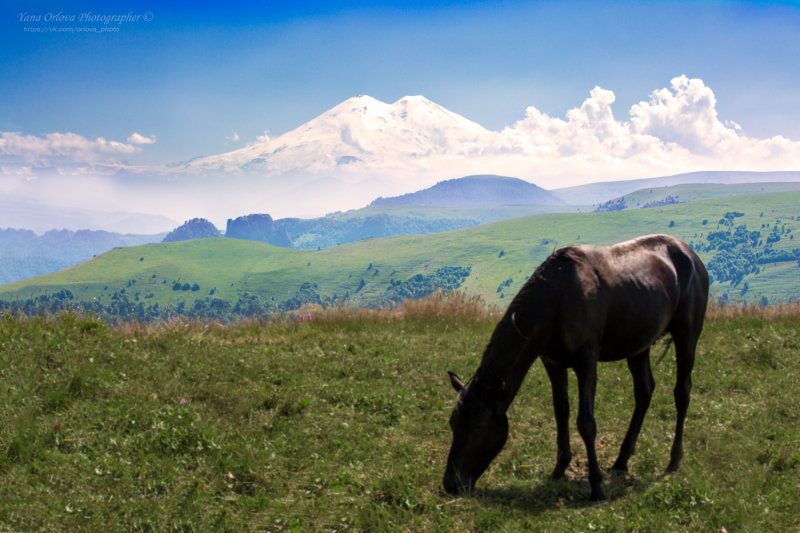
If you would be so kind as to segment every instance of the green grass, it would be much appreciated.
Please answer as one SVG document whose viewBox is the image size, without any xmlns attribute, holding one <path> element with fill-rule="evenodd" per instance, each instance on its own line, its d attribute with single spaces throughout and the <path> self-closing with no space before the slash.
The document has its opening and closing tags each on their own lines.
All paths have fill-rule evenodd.
<svg viewBox="0 0 800 533">
<path fill-rule="evenodd" d="M 800 183 L 794 182 L 761 183 L 731 184 L 727 185 L 715 184 L 688 184 L 660 187 L 646 188 L 624 195 L 626 209 L 635 209 L 652 202 L 663 200 L 668 196 L 673 196 L 680 202 L 688 202 L 733 196 L 761 194 L 796 191 L 800 190 Z"/>
<path fill-rule="evenodd" d="M 135 325 L 112 329 L 92 319 L 66 315 L 53 320 L 0 317 L 0 530 L 93 531 L 241 531 L 419 530 L 484 531 L 782 531 L 800 528 L 800 401 L 796 395 L 800 353 L 800 313 L 719 313 L 708 321 L 699 348 L 681 472 L 664 477 L 675 416 L 671 392 L 675 367 L 670 353 L 654 369 L 657 387 L 628 477 L 606 477 L 607 503 L 589 505 L 582 443 L 573 430 L 574 463 L 564 481 L 548 481 L 555 456 L 555 431 L 548 383 L 540 364 L 535 364 L 510 412 L 511 434 L 508 443 L 471 496 L 453 497 L 439 489 L 451 436 L 446 422 L 454 401 L 445 370 L 471 375 L 498 317 L 459 296 L 447 301 L 425 300 L 391 312 L 330 310 L 301 322 L 288 317 L 268 323 L 244 323 L 224 327 L 177 323 L 150 329 Z M 598 452 L 604 468 L 613 462 L 633 407 L 628 370 L 622 362 L 601 364 L 597 397 Z"/>
<path fill-rule="evenodd" d="M 670 233 L 690 243 L 704 243 L 704 236 L 717 228 L 717 222 L 728 210 L 746 213 L 734 221 L 766 236 L 770 230 L 761 228 L 762 224 L 774 224 L 778 220 L 794 233 L 800 230 L 798 211 L 800 191 L 712 199 L 665 207 L 605 213 L 548 214 L 518 218 L 467 229 L 436 234 L 367 240 L 315 251 L 288 250 L 257 242 L 231 239 L 210 239 L 115 249 L 81 265 L 60 272 L 0 287 L 1 300 L 23 299 L 68 287 L 80 301 L 98 299 L 108 306 L 114 293 L 124 288 L 133 301 L 138 292 L 139 301 L 167 306 L 206 297 L 213 288 L 215 297 L 235 301 L 245 292 L 285 302 L 306 281 L 317 282 L 322 296 L 349 295 L 352 303 L 379 298 L 392 280 L 403 281 L 419 273 L 428 273 L 442 266 L 472 266 L 472 273 L 463 288 L 493 304 L 501 304 L 514 294 L 538 264 L 557 246 L 579 243 L 605 245 L 650 233 Z M 800 268 L 795 261 L 766 267 L 761 273 L 748 276 L 750 302 L 765 296 L 776 302 L 800 295 Z M 717 294 L 728 292 L 735 300 L 741 288 L 715 282 L 711 291 Z M 200 286 L 197 292 L 171 290 L 175 280 Z M 775 248 L 800 248 L 800 239 L 782 239 Z M 511 277 L 511 285 L 498 292 L 498 287 Z M 701 253 L 701 258 L 707 261 L 711 255 Z"/>
</svg>

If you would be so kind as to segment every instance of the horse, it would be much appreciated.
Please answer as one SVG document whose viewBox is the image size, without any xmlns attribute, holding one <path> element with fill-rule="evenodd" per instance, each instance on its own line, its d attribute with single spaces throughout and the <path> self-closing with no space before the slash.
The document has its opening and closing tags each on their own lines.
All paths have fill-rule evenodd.
<svg viewBox="0 0 800 533">
<path fill-rule="evenodd" d="M 677 419 L 667 472 L 678 470 L 683 453 L 682 440 L 692 384 L 691 375 L 707 306 L 709 278 L 705 266 L 689 246 L 677 238 L 664 234 L 644 236 L 607 247 L 572 245 L 555 250 L 523 285 L 494 329 L 475 375 L 465 384 L 455 373 L 449 372 L 450 383 L 459 395 L 449 421 L 453 436 L 442 485 L 449 494 L 473 490 L 476 481 L 503 448 L 509 432 L 506 413 L 533 362 L 540 357 L 552 386 L 552 399 L 557 429 L 557 457 L 552 479 L 562 478 L 570 462 L 568 369 L 572 369 L 578 380 L 578 405 L 577 428 L 586 448 L 591 501 L 605 500 L 595 447 L 596 431 L 594 408 L 598 362 L 625 360 L 633 378 L 635 407 L 617 458 L 610 471 L 626 473 L 655 385 L 650 366 L 650 347 L 668 332 L 675 349 L 677 372 L 674 394 Z"/>
</svg>

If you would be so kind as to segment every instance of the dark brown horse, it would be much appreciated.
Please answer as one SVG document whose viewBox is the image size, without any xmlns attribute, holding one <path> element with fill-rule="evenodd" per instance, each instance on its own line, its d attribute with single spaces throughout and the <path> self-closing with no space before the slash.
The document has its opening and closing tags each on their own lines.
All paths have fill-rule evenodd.
<svg viewBox="0 0 800 533">
<path fill-rule="evenodd" d="M 702 329 L 708 296 L 708 274 L 700 259 L 684 242 L 667 235 L 649 235 L 608 247 L 570 246 L 558 249 L 539 266 L 516 296 L 494 330 L 474 377 L 465 385 L 453 372 L 449 378 L 459 397 L 450 419 L 453 438 L 443 482 L 447 492 L 469 490 L 504 446 L 508 433 L 507 411 L 532 363 L 540 356 L 551 382 L 556 423 L 558 451 L 552 478 L 562 477 L 572 457 L 569 440 L 569 404 L 566 369 L 572 368 L 577 377 L 579 401 L 577 426 L 587 451 L 591 500 L 605 500 L 595 449 L 596 428 L 594 414 L 597 362 L 626 359 L 633 378 L 635 408 L 618 457 L 611 470 L 625 472 L 655 387 L 648 356 L 652 343 L 668 332 L 675 346 L 678 379 L 674 390 L 677 420 L 668 471 L 677 471 L 681 460 L 684 422 L 689 403 L 696 344 Z"/>
</svg>

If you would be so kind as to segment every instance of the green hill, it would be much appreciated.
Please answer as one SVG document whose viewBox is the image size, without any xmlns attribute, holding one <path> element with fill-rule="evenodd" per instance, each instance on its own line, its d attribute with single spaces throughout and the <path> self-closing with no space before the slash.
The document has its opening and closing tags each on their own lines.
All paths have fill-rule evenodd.
<svg viewBox="0 0 800 533">
<path fill-rule="evenodd" d="M 800 296 L 800 240 L 793 235 L 800 229 L 800 191 L 775 194 L 739 196 L 654 208 L 603 213 L 551 214 L 519 218 L 467 229 L 427 235 L 372 239 L 314 251 L 279 248 L 264 243 L 219 238 L 118 248 L 75 267 L 52 274 L 0 287 L 0 300 L 16 303 L 65 290 L 63 298 L 106 306 L 127 304 L 139 306 L 145 313 L 148 306 L 188 310 L 199 300 L 225 308 L 257 304 L 285 310 L 306 302 L 321 303 L 345 302 L 357 305 L 379 305 L 408 290 L 419 296 L 432 285 L 460 286 L 496 305 L 513 295 L 538 264 L 557 247 L 574 243 L 609 244 L 649 233 L 670 233 L 689 242 L 709 265 L 714 265 L 712 291 L 716 297 L 757 302 L 766 297 L 772 303 Z"/>
<path fill-rule="evenodd" d="M 655 207 L 723 197 L 795 191 L 800 191 L 800 182 L 774 182 L 770 183 L 716 184 L 687 184 L 639 189 L 599 205 L 598 210 L 605 211 Z"/>
</svg>

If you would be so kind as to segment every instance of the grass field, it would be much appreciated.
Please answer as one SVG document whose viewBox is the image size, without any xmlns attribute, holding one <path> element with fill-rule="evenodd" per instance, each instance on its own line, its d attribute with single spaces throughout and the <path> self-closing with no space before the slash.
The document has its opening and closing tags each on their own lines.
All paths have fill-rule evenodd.
<svg viewBox="0 0 800 533">
<path fill-rule="evenodd" d="M 627 477 L 606 476 L 607 503 L 589 505 L 582 443 L 573 429 L 574 460 L 565 481 L 548 481 L 555 457 L 555 431 L 548 383 L 540 364 L 536 363 L 509 413 L 512 433 L 506 446 L 471 496 L 451 497 L 439 488 L 451 436 L 446 422 L 455 398 L 444 371 L 471 376 L 499 314 L 460 294 L 447 299 L 426 299 L 389 312 L 345 309 L 311 310 L 311 321 L 285 316 L 270 322 L 220 326 L 178 322 L 151 329 L 135 324 L 111 328 L 93 319 L 66 315 L 53 319 L 0 317 L 0 530 L 41 531 L 346 531 L 783 531 L 800 529 L 800 324 L 800 310 L 788 308 L 715 310 L 700 341 L 681 472 L 664 476 L 674 422 L 672 395 L 674 367 L 671 353 L 653 367 L 657 388 Z M 622 362 L 601 365 L 597 398 L 598 452 L 604 468 L 612 464 L 632 410 L 632 389 L 627 369 Z"/>
</svg>

